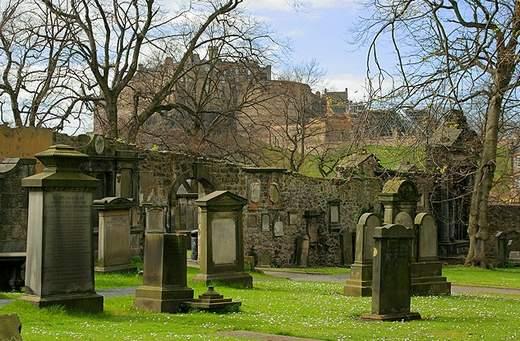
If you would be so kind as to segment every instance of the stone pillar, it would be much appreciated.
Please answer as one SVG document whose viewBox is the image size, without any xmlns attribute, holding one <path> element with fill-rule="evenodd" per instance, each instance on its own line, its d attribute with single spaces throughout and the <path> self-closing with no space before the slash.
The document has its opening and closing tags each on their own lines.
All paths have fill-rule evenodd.
<svg viewBox="0 0 520 341">
<path fill-rule="evenodd" d="M 372 263 L 374 244 L 373 235 L 376 227 L 381 226 L 381 223 L 379 217 L 372 213 L 366 213 L 361 216 L 357 225 L 356 234 L 356 248 L 355 261 L 351 268 L 351 274 L 344 288 L 344 294 L 348 296 L 370 296 L 372 292 L 371 286 L 372 284 Z"/>
<path fill-rule="evenodd" d="M 148 232 L 145 237 L 145 247 L 144 268 L 143 285 L 137 288 L 135 296 L 135 306 L 140 309 L 158 312 L 166 312 L 173 313 L 181 311 L 185 302 L 190 301 L 193 297 L 193 289 L 187 287 L 186 240 L 185 234 L 175 233 L 168 233 Z"/>
<path fill-rule="evenodd" d="M 427 213 L 419 213 L 415 219 L 415 223 L 417 234 L 417 238 L 415 243 L 417 255 L 417 260 L 412 263 L 412 291 L 413 295 L 421 295 L 425 296 L 434 295 L 450 295 L 451 291 L 451 283 L 446 281 L 446 277 L 442 277 L 442 263 L 438 261 L 437 225 L 433 216 Z"/>
<path fill-rule="evenodd" d="M 108 197 L 99 200 L 95 200 L 93 205 L 98 211 L 99 218 L 98 221 L 98 255 L 95 271 L 100 272 L 109 272 L 127 270 L 136 268 L 131 265 L 130 245 L 131 231 L 131 214 L 130 210 L 133 205 L 132 201 L 124 198 L 114 197 Z"/>
<path fill-rule="evenodd" d="M 250 288 L 252 287 L 252 277 L 244 271 L 243 229 L 242 218 L 242 210 L 248 200 L 228 191 L 215 191 L 195 201 L 201 210 L 199 222 L 199 257 L 200 273 L 193 279 L 205 282 L 207 286 L 220 283 L 227 285 Z"/>
<path fill-rule="evenodd" d="M 419 314 L 410 312 L 411 290 L 411 271 L 410 262 L 411 242 L 413 239 L 413 231 L 401 225 L 389 224 L 382 227 L 377 227 L 374 232 L 375 243 L 373 264 L 372 297 L 372 311 L 370 315 L 366 315 L 361 318 L 366 319 L 388 321 L 412 320 L 421 318 Z"/>
<path fill-rule="evenodd" d="M 88 158 L 68 145 L 55 145 L 35 156 L 46 166 L 43 172 L 23 179 L 22 186 L 29 189 L 29 203 L 26 270 L 26 294 L 20 298 L 29 301 L 40 307 L 55 305 L 62 305 L 68 308 L 91 312 L 99 312 L 103 310 L 103 297 L 95 294 L 94 278 L 93 235 L 91 226 L 91 205 L 97 180 L 80 172 L 79 164 Z"/>
</svg>

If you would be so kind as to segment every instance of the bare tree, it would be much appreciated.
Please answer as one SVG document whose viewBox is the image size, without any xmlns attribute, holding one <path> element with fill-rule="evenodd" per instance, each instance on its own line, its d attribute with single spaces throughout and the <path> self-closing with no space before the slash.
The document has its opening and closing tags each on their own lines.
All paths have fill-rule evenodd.
<svg viewBox="0 0 520 341">
<path fill-rule="evenodd" d="M 313 90 L 317 90 L 318 87 L 322 85 L 323 80 L 326 74 L 325 70 L 316 59 L 312 59 L 309 61 L 304 63 L 293 65 L 288 67 L 279 75 L 278 79 L 298 82 L 308 84 Z"/>
<path fill-rule="evenodd" d="M 384 1 L 375 0 L 369 2 L 374 16 L 367 18 L 368 32 L 372 34 L 368 60 L 369 74 L 373 88 L 372 97 L 393 104 L 397 107 L 425 105 L 459 109 L 471 114 L 474 106 L 480 102 L 485 103 L 483 117 L 482 150 L 473 188 L 468 229 L 470 241 L 466 264 L 488 266 L 485 254 L 485 242 L 488 238 L 488 201 L 496 166 L 497 144 L 501 122 L 507 117 L 517 113 L 517 93 L 519 82 L 518 57 L 519 53 L 518 38 L 520 31 L 520 2 L 512 0 L 475 1 L 465 0 Z M 386 68 L 388 62 L 379 51 L 386 45 L 385 56 L 394 55 L 397 60 L 397 69 Z"/>
<path fill-rule="evenodd" d="M 78 85 L 76 71 L 72 65 L 70 55 L 67 51 L 70 47 L 70 32 L 60 19 L 37 1 L 8 0 L 0 9 L 0 108 L 2 122 L 6 123 L 7 116 L 11 116 L 14 121 L 16 127 L 28 126 L 49 127 L 59 130 L 63 129 L 65 124 L 73 120 L 77 121 L 83 109 L 82 94 L 81 89 Z"/>
</svg>

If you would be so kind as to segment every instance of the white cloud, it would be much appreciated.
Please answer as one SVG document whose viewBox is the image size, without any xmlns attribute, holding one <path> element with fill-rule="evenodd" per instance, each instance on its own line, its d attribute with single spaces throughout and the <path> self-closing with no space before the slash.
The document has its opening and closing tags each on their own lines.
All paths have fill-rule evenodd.
<svg viewBox="0 0 520 341">
<path fill-rule="evenodd" d="M 360 2 L 360 0 L 246 0 L 244 3 L 247 8 L 251 10 L 262 10 L 285 11 L 294 11 L 299 9 L 306 10 L 330 8 L 337 8 L 350 7 Z"/>
</svg>

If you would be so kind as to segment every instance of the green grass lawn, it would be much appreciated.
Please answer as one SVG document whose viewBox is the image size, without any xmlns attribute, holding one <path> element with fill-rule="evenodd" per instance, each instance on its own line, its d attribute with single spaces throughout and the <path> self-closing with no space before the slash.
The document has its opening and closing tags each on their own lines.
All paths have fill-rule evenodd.
<svg viewBox="0 0 520 341">
<path fill-rule="evenodd" d="M 68 313 L 58 308 L 37 309 L 25 302 L 16 301 L 0 309 L 0 314 L 17 313 L 22 319 L 24 340 L 162 340 L 169 339 L 188 340 L 229 339 L 217 334 L 222 331 L 241 330 L 332 340 L 359 339 L 397 339 L 426 340 L 430 339 L 485 340 L 512 340 L 520 338 L 520 297 L 474 296 L 438 297 L 413 297 L 412 309 L 421 313 L 423 320 L 406 323 L 394 322 L 389 323 L 360 321 L 359 316 L 370 311 L 371 298 L 354 298 L 341 295 L 343 283 L 322 283 L 296 282 L 254 273 L 254 289 L 235 289 L 222 287 L 216 288 L 223 294 L 242 301 L 241 313 L 222 315 L 208 313 L 172 314 L 160 314 L 137 311 L 133 307 L 133 297 L 129 296 L 105 299 L 105 312 L 99 315 Z M 206 288 L 190 282 L 197 295 L 202 293 Z M 125 274 L 117 283 L 130 284 Z M 97 283 L 103 276 L 106 283 L 110 281 L 107 275 L 97 275 Z M 197 270 L 191 268 L 189 274 L 190 279 Z"/>
<path fill-rule="evenodd" d="M 516 288 L 520 289 L 520 268 L 500 268 L 492 269 L 470 268 L 462 266 L 445 266 L 443 269 L 443 275 L 447 277 L 453 284 L 464 285 L 488 286 L 497 287 Z"/>
</svg>

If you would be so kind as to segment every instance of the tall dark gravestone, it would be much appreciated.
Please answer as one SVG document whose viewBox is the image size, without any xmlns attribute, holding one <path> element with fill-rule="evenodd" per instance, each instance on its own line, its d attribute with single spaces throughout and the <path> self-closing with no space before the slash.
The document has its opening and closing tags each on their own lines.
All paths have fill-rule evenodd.
<svg viewBox="0 0 520 341">
<path fill-rule="evenodd" d="M 181 233 L 173 233 L 147 232 L 145 238 L 144 274 L 143 285 L 137 288 L 135 296 L 135 306 L 140 309 L 157 312 L 163 312 L 174 313 L 182 310 L 182 305 L 193 298 L 193 289 L 187 287 L 186 240 L 186 235 Z"/>
<path fill-rule="evenodd" d="M 411 290 L 411 268 L 410 263 L 411 245 L 413 238 L 413 230 L 407 228 L 401 225 L 389 224 L 382 227 L 377 227 L 374 232 L 375 245 L 374 249 L 372 287 L 372 314 L 361 317 L 364 319 L 388 321 L 406 320 L 413 320 L 421 318 L 419 314 L 410 312 Z"/>
<path fill-rule="evenodd" d="M 45 165 L 43 172 L 23 179 L 22 186 L 29 188 L 29 202 L 26 269 L 26 294 L 20 298 L 40 306 L 60 305 L 76 310 L 92 312 L 99 312 L 103 310 L 103 297 L 95 294 L 94 278 L 93 235 L 91 225 L 91 207 L 97 180 L 80 172 L 78 165 L 88 157 L 68 145 L 55 145 L 35 156 Z"/>
</svg>

